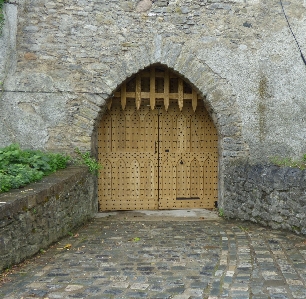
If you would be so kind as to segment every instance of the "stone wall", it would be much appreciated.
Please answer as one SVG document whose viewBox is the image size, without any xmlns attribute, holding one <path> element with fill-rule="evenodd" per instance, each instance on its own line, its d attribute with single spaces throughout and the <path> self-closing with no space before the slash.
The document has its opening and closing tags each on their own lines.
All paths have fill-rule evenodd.
<svg viewBox="0 0 306 299">
<path fill-rule="evenodd" d="M 45 178 L 39 182 L 31 184 L 23 188 L 9 192 L 0 194 L 0 271 L 33 255 L 41 249 L 45 248 L 62 237 L 75 228 L 90 219 L 97 210 L 97 204 L 95 186 L 95 180 L 92 175 L 88 173 L 87 169 L 82 167 L 71 167 L 57 172 Z"/>
<path fill-rule="evenodd" d="M 23 147 L 70 152 L 76 147 L 96 153 L 96 128 L 106 108 L 106 103 L 118 86 L 132 75 L 153 64 L 162 64 L 179 74 L 198 91 L 218 131 L 219 143 L 219 206 L 227 205 L 224 176 L 233 168 L 227 169 L 229 162 L 234 161 L 238 164 L 246 160 L 254 164 L 263 164 L 268 162 L 271 156 L 282 156 L 299 157 L 306 152 L 306 101 L 306 75 L 305 66 L 287 24 L 279 0 L 157 0 L 143 12 L 137 9 L 139 0 L 64 0 L 15 0 L 5 5 L 6 22 L 1 40 L 8 46 L 0 47 L 0 57 L 4 57 L 0 69 L 0 77 L 3 82 L 0 104 L 0 147 L 17 141 Z M 289 0 L 284 2 L 284 7 L 301 48 L 306 49 L 306 0 Z"/>
<path fill-rule="evenodd" d="M 277 229 L 284 229 L 293 231 L 299 233 L 306 234 L 306 170 L 301 170 L 297 168 L 284 167 L 280 167 L 272 165 L 251 165 L 247 163 L 243 165 L 230 166 L 228 174 L 225 179 L 225 184 L 227 203 L 224 209 L 225 216 L 247 220 Z"/>
<path fill-rule="evenodd" d="M 137 12 L 138 0 L 86 1 L 18 0 L 6 5 L 6 17 L 9 22 L 5 25 L 4 37 L 11 36 L 10 55 L 6 55 L 7 72 L 0 74 L 5 86 L 0 105 L 0 147 L 17 141 L 26 147 L 71 151 L 76 146 L 89 151 L 92 146 L 92 136 L 96 123 L 105 108 L 105 102 L 117 87 L 131 75 L 154 63 L 164 64 L 180 74 L 201 93 L 219 131 L 220 153 L 225 157 L 245 154 L 245 149 L 249 148 L 249 158 L 253 161 L 267 161 L 270 156 L 280 155 L 297 157 L 306 151 L 305 111 L 306 77 L 305 67 L 282 12 L 279 0 L 169 0 L 157 0 L 144 12 Z M 284 6 L 302 50 L 306 44 L 306 4 L 304 0 L 284 1 Z M 11 30 L 16 22 L 17 31 Z"/>
</svg>

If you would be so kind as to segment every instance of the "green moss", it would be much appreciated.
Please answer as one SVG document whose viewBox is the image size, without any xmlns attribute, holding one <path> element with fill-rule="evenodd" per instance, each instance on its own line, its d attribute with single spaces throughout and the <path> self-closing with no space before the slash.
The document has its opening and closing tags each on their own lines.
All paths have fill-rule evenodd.
<svg viewBox="0 0 306 299">
<path fill-rule="evenodd" d="M 299 160 L 291 159 L 293 158 L 283 157 L 278 157 L 278 156 L 269 158 L 271 159 L 269 160 L 274 164 L 281 167 L 291 167 L 298 168 L 302 170 L 306 169 L 306 154 L 304 154 L 303 158 Z"/>
<path fill-rule="evenodd" d="M 5 0 L 0 0 L 0 37 L 2 34 L 2 30 L 4 22 L 3 6 L 5 2 L 8 2 Z"/>
<path fill-rule="evenodd" d="M 136 47 L 137 45 L 132 43 L 126 42 L 120 44 L 122 45 L 120 46 L 125 47 Z"/>
<path fill-rule="evenodd" d="M 179 14 L 182 14 L 182 11 L 180 7 L 178 5 L 175 9 L 175 12 Z"/>
<path fill-rule="evenodd" d="M 291 227 L 294 232 L 299 233 L 301 232 L 301 228 L 296 226 L 293 226 Z"/>
</svg>

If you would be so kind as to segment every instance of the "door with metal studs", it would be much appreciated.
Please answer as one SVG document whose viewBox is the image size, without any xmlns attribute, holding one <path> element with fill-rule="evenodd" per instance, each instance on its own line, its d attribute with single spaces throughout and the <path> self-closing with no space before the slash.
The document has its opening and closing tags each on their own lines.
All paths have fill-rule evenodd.
<svg viewBox="0 0 306 299">
<path fill-rule="evenodd" d="M 139 73 L 128 81 L 122 84 L 108 104 L 108 110 L 103 117 L 98 128 L 98 159 L 103 166 L 98 179 L 98 188 L 99 206 L 101 211 L 118 210 L 208 208 L 213 208 L 217 199 L 218 157 L 217 149 L 218 139 L 216 129 L 204 106 L 203 101 L 191 87 L 175 74 L 170 72 L 167 68 L 153 66 Z"/>
</svg>

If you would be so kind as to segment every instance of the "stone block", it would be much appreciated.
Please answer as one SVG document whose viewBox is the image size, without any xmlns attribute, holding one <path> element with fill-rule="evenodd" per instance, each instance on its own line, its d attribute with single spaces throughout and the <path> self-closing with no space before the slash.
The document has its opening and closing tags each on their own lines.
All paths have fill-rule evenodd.
<svg viewBox="0 0 306 299">
<path fill-rule="evenodd" d="M 176 44 L 171 41 L 172 40 L 165 39 L 163 43 L 162 54 L 161 53 L 162 58 L 160 60 L 161 63 L 166 65 L 172 69 L 180 53 L 181 49 L 181 45 Z"/>
<path fill-rule="evenodd" d="M 247 175 L 247 181 L 249 181 L 256 185 L 257 187 L 261 186 L 263 178 L 262 175 L 264 168 L 264 166 L 262 165 L 255 165 L 251 167 L 249 167 Z"/>
</svg>

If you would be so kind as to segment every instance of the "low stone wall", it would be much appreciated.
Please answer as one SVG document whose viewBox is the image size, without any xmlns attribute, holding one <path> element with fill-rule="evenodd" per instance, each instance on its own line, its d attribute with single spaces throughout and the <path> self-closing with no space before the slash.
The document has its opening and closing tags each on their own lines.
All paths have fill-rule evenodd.
<svg viewBox="0 0 306 299">
<path fill-rule="evenodd" d="M 301 170 L 297 168 L 284 167 L 280 167 L 272 165 L 253 165 L 246 164 L 238 166 L 232 166 L 225 179 L 225 189 L 226 207 L 224 207 L 224 215 L 231 218 L 239 218 L 243 220 L 248 220 L 277 229 L 285 229 L 299 233 L 306 234 L 306 170 Z"/>
<path fill-rule="evenodd" d="M 92 217 L 97 210 L 95 179 L 85 167 L 68 167 L 67 169 L 59 171 L 43 179 L 42 181 L 28 185 L 24 188 L 5 193 L 0 194 L 0 271 L 31 256 L 67 234 L 74 228 L 82 224 Z"/>
</svg>

